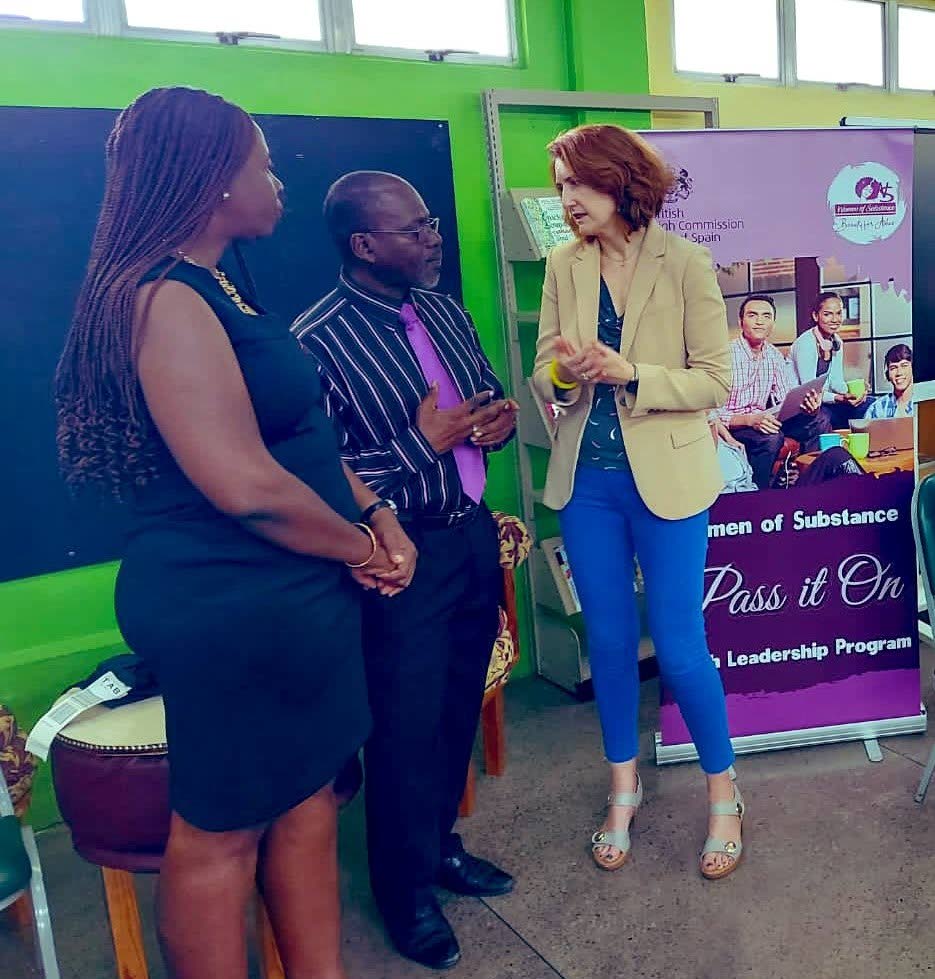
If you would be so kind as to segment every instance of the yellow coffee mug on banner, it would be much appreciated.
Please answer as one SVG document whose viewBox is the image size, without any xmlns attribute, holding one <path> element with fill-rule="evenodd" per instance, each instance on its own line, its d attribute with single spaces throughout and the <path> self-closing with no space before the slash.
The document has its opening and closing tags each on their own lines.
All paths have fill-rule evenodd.
<svg viewBox="0 0 935 979">
<path fill-rule="evenodd" d="M 856 378 L 846 382 L 848 393 L 852 396 L 859 399 L 866 393 L 866 382 L 864 378 Z"/>
<path fill-rule="evenodd" d="M 841 436 L 841 441 L 843 445 L 852 456 L 856 459 L 863 459 L 867 457 L 869 453 L 869 432 L 851 432 L 850 434 Z"/>
</svg>

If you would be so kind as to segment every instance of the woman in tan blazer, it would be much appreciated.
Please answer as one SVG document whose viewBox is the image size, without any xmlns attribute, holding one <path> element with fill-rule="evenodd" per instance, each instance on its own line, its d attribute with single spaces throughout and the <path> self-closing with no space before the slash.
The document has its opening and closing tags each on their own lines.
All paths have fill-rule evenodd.
<svg viewBox="0 0 935 979">
<path fill-rule="evenodd" d="M 614 870 L 625 864 L 630 852 L 629 825 L 644 795 L 637 771 L 637 736 L 639 616 L 631 582 L 634 554 L 642 569 L 651 630 L 661 675 L 676 699 L 696 745 L 708 781 L 709 825 L 700 871 L 711 880 L 731 874 L 740 861 L 743 801 L 734 783 L 723 688 L 707 647 L 702 608 L 709 507 L 723 486 L 706 414 L 725 401 L 731 382 L 726 313 L 707 250 L 665 230 L 656 221 L 672 184 L 672 174 L 652 148 L 638 135 L 613 125 L 586 125 L 563 134 L 549 145 L 553 177 L 576 241 L 555 248 L 547 259 L 534 378 L 539 396 L 559 407 L 543 502 L 557 510 L 586 625 L 592 674 L 612 782 L 605 825 L 592 838 L 592 855 L 600 868 Z"/>
</svg>

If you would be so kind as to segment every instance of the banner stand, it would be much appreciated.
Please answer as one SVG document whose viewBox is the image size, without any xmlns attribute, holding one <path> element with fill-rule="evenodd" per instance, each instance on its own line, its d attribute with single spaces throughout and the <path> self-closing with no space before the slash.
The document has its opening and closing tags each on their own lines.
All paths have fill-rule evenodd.
<svg viewBox="0 0 935 979">
<path fill-rule="evenodd" d="M 729 734 L 737 754 L 862 740 L 871 761 L 883 760 L 878 738 L 925 732 L 928 718 L 920 703 L 919 602 L 911 504 L 919 459 L 913 421 L 914 342 L 930 323 L 912 303 L 927 287 L 935 304 L 935 282 L 929 274 L 933 250 L 922 264 L 914 236 L 935 222 L 935 195 L 927 194 L 926 167 L 915 168 L 919 137 L 908 129 L 846 129 L 647 132 L 677 177 L 658 219 L 665 229 L 709 248 L 731 331 L 732 386 L 722 410 L 708 418 L 726 486 L 710 509 L 702 604 L 708 648 L 723 685 Z M 663 685 L 655 750 L 658 765 L 698 758 L 672 692 Z M 785 404 L 791 389 L 820 381 L 821 404 Z M 768 413 L 780 424 L 763 426 Z"/>
<path fill-rule="evenodd" d="M 819 745 L 863 740 L 869 761 L 881 761 L 882 757 L 877 739 L 890 736 L 925 733 L 927 728 L 927 715 L 925 707 L 920 702 L 920 714 L 913 716 L 777 732 L 731 738 L 731 743 L 737 755 L 792 748 L 810 747 Z M 663 744 L 661 732 L 657 731 L 653 733 L 656 765 L 663 765 L 697 760 L 698 755 L 692 742 L 667 745 Z"/>
</svg>

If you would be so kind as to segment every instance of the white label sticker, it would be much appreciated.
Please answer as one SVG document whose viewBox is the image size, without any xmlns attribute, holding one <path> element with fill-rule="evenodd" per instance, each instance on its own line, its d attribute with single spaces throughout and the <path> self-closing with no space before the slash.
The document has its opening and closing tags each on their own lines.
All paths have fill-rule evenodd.
<svg viewBox="0 0 935 979">
<path fill-rule="evenodd" d="M 105 701 L 119 699 L 125 697 L 131 688 L 119 680 L 113 672 L 108 671 L 86 688 L 73 691 L 57 703 L 36 722 L 26 742 L 26 749 L 44 761 L 47 757 L 55 737 L 72 721 L 87 710 Z"/>
<path fill-rule="evenodd" d="M 132 688 L 120 681 L 113 672 L 108 671 L 92 683 L 92 684 L 86 689 L 102 701 L 124 698 Z"/>
</svg>

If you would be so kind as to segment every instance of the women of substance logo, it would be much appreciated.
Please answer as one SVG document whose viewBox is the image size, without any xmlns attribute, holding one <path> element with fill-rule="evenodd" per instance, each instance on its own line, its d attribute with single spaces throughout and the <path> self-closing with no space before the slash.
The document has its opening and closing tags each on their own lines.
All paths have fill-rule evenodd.
<svg viewBox="0 0 935 979">
<path fill-rule="evenodd" d="M 894 171 L 879 163 L 868 162 L 858 165 L 846 166 L 837 175 L 828 190 L 828 204 L 832 214 L 834 231 L 843 238 L 857 244 L 867 244 L 890 237 L 901 225 L 906 213 L 906 204 L 900 191 L 900 178 Z"/>
</svg>

